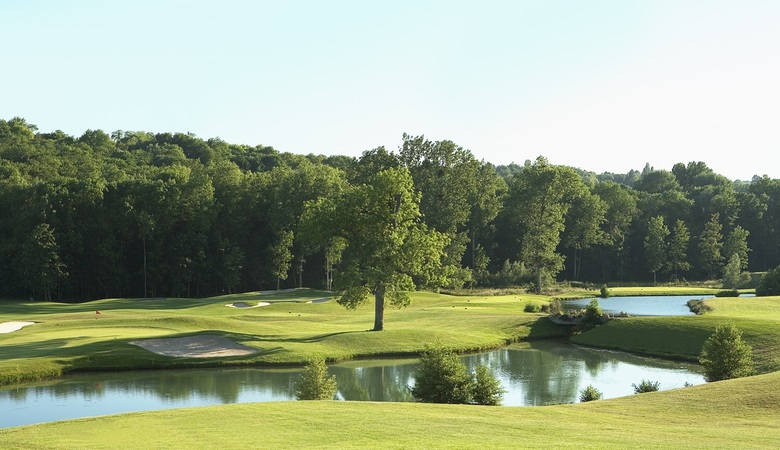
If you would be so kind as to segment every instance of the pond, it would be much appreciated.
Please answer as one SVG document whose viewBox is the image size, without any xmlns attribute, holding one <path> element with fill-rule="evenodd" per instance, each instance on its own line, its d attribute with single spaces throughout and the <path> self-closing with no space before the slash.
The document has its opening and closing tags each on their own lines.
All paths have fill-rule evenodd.
<svg viewBox="0 0 780 450">
<path fill-rule="evenodd" d="M 711 298 L 715 296 L 709 295 L 684 295 L 682 296 L 619 296 L 597 299 L 602 309 L 606 313 L 615 314 L 626 313 L 630 315 L 674 316 L 695 315 L 689 309 L 687 305 L 688 301 L 693 299 L 697 300 Z M 586 299 L 567 300 L 563 302 L 565 309 L 578 309 L 585 308 L 592 299 L 591 297 Z"/>
<path fill-rule="evenodd" d="M 236 403 L 282 401 L 294 400 L 294 385 L 302 369 L 278 369 L 236 368 L 86 373 L 68 375 L 43 383 L 0 390 L 0 428 L 52 421 L 125 412 Z M 497 350 L 461 357 L 471 369 L 477 364 L 486 364 L 498 378 L 505 390 L 504 406 L 526 406 L 577 402 L 581 390 L 591 384 L 603 392 L 605 399 L 634 394 L 632 384 L 639 384 L 643 379 L 659 382 L 662 390 L 705 383 L 699 365 L 640 357 L 624 353 L 578 347 L 570 344 L 544 341 L 510 346 Z M 413 385 L 417 359 L 385 360 L 354 361 L 330 366 L 328 371 L 338 377 L 338 400 L 414 402 L 408 387 Z"/>
</svg>

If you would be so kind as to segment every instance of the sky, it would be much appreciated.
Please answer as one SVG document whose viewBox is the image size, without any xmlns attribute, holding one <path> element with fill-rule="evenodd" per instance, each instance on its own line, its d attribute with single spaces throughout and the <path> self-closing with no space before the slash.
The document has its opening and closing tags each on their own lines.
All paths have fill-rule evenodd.
<svg viewBox="0 0 780 450">
<path fill-rule="evenodd" d="M 675 164 L 702 161 L 720 175 L 748 181 L 756 174 L 780 179 L 780 1 L 774 0 L 445 0 L 327 0 L 242 1 L 156 0 L 1 0 L 0 13 L 0 119 L 23 118 L 43 132 L 59 130 L 77 137 L 89 129 L 193 133 L 202 139 L 219 138 L 230 143 L 271 146 L 282 152 L 356 156 L 380 146 L 396 151 L 405 133 L 434 140 L 451 140 L 481 160 L 499 165 L 545 157 L 552 163 L 597 172 L 624 173 L 649 166 L 669 171 Z"/>
</svg>

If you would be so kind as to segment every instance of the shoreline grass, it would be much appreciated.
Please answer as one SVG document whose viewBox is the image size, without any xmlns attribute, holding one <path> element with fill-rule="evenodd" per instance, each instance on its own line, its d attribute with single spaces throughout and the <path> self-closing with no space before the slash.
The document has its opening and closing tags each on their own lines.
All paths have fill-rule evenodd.
<svg viewBox="0 0 780 450">
<path fill-rule="evenodd" d="M 0 445 L 4 448 L 96 449 L 137 448 L 537 448 L 777 448 L 780 444 L 780 429 L 776 425 L 780 419 L 780 391 L 774 388 L 780 383 L 780 372 L 770 374 L 679 389 L 578 404 L 535 407 L 495 407 L 409 403 L 339 402 L 334 401 L 250 403 L 124 414 L 0 429 Z"/>
</svg>

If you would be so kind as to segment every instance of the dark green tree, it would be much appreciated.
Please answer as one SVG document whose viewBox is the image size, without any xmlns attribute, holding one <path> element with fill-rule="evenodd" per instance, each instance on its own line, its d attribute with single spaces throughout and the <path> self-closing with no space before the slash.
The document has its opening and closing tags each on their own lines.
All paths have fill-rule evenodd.
<svg viewBox="0 0 780 450">
<path fill-rule="evenodd" d="M 674 226 L 671 235 L 671 239 L 668 246 L 668 255 L 665 267 L 673 276 L 678 281 L 680 272 L 687 272 L 692 267 L 688 261 L 688 247 L 690 239 L 690 234 L 687 227 L 683 221 L 678 219 Z"/>
<path fill-rule="evenodd" d="M 780 266 L 768 271 L 762 277 L 756 290 L 756 296 L 780 296 Z"/>
<path fill-rule="evenodd" d="M 644 240 L 645 257 L 648 269 L 653 273 L 653 280 L 655 285 L 657 280 L 656 276 L 657 272 L 663 267 L 667 260 L 667 246 L 666 239 L 670 233 L 666 225 L 662 216 L 655 216 L 649 220 L 647 233 Z"/>
<path fill-rule="evenodd" d="M 706 380 L 711 382 L 747 376 L 754 374 L 752 354 L 752 348 L 742 340 L 742 332 L 731 324 L 717 326 L 714 332 L 705 342 L 701 352 L 699 361 L 704 367 Z"/>
<path fill-rule="evenodd" d="M 421 402 L 430 403 L 464 404 L 470 402 L 473 385 L 473 380 L 468 372 L 467 368 L 453 351 L 445 348 L 439 344 L 434 345 L 427 345 L 421 356 L 417 371 L 415 375 L 415 384 L 412 390 L 412 395 Z"/>
<path fill-rule="evenodd" d="M 722 269 L 723 256 L 721 251 L 723 247 L 723 237 L 721 233 L 722 227 L 720 223 L 718 214 L 713 214 L 709 222 L 707 222 L 699 240 L 699 247 L 701 266 L 707 273 L 709 279 L 716 279 Z"/>
<path fill-rule="evenodd" d="M 46 301 L 51 301 L 53 292 L 59 283 L 67 274 L 65 265 L 61 261 L 58 253 L 59 249 L 55 237 L 54 232 L 47 223 L 41 223 L 34 228 L 23 245 L 20 256 L 19 265 L 25 285 L 31 292 L 41 293 Z"/>
</svg>

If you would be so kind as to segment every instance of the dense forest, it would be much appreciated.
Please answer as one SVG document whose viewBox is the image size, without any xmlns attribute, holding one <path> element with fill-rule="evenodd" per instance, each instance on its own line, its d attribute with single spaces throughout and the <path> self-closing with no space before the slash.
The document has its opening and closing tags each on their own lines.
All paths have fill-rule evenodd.
<svg viewBox="0 0 780 450">
<path fill-rule="evenodd" d="M 315 213 L 318 199 L 337 198 L 351 186 L 371 186 L 382 172 L 409 178 L 415 194 L 402 199 L 419 207 L 418 221 L 446 238 L 437 282 L 447 287 L 476 286 L 534 286 L 562 280 L 601 283 L 729 279 L 748 271 L 765 271 L 780 264 L 780 180 L 761 177 L 739 183 L 713 172 L 704 162 L 679 162 L 669 171 L 649 167 L 625 174 L 595 173 L 548 163 L 542 156 L 521 165 L 495 166 L 450 141 L 430 141 L 421 136 L 404 136 L 396 152 L 380 148 L 365 151 L 360 158 L 282 153 L 271 147 L 238 145 L 188 134 L 88 130 L 78 138 L 60 132 L 40 133 L 23 119 L 0 120 L 0 296 L 71 301 L 116 297 L 204 296 L 232 292 L 300 286 L 330 288 L 350 268 L 340 265 L 339 248 L 311 235 L 304 217 Z M 391 193 L 387 200 L 390 208 L 402 198 Z M 367 209 L 354 204 L 356 215 Z"/>
</svg>

